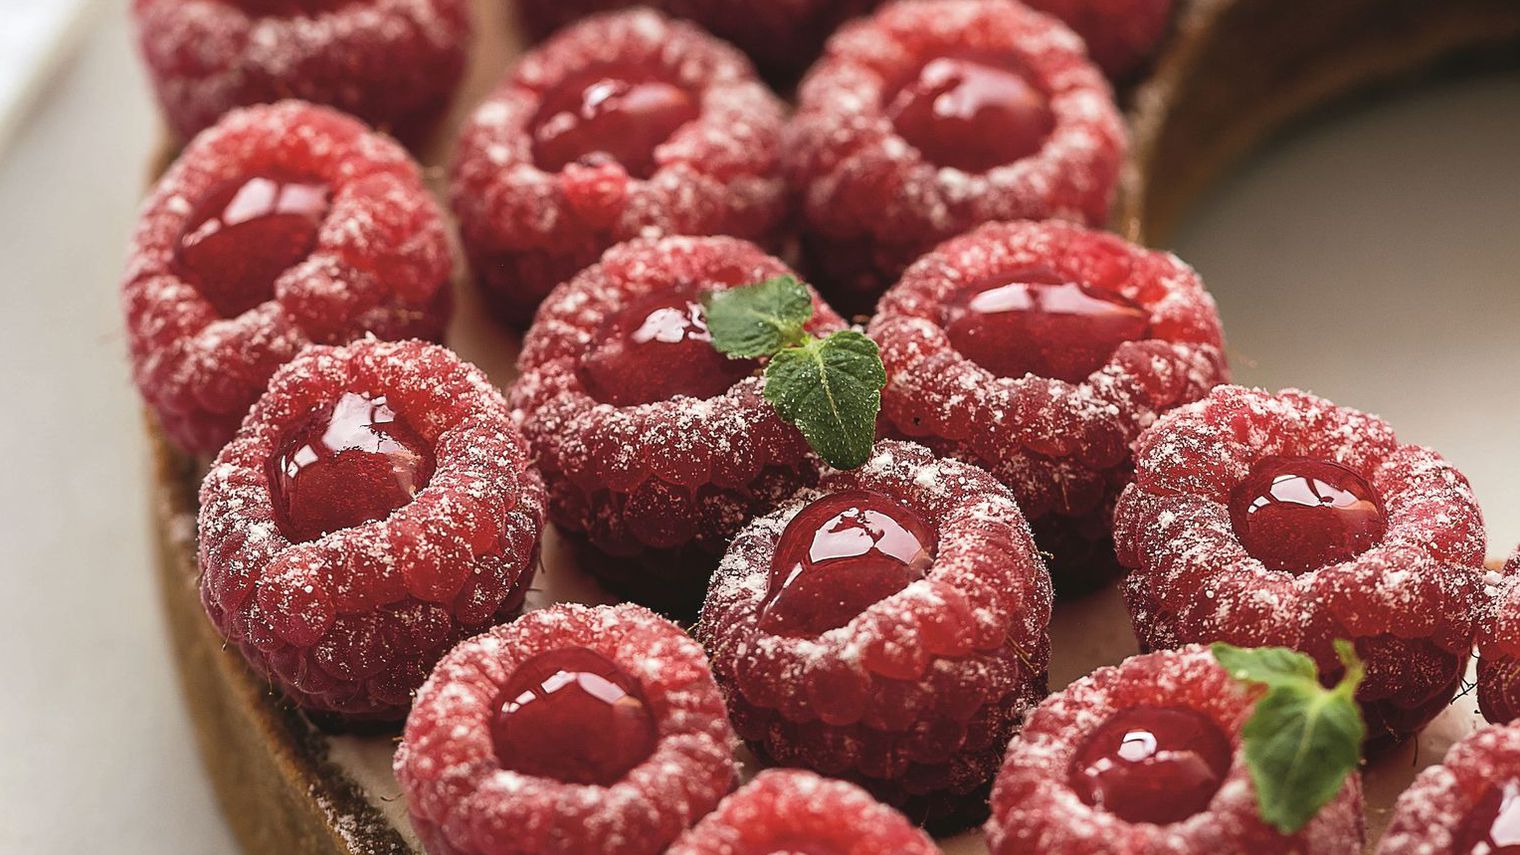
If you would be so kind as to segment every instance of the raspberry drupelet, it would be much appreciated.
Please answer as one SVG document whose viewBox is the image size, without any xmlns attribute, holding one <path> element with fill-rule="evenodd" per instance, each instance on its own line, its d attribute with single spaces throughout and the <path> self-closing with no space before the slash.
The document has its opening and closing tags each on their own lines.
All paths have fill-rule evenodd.
<svg viewBox="0 0 1520 855">
<path fill-rule="evenodd" d="M 941 855 L 931 839 L 898 812 L 874 800 L 869 793 L 852 784 L 793 769 L 774 769 L 761 772 L 756 778 L 723 801 L 717 809 L 679 839 L 666 855 L 887 855 Z"/>
<path fill-rule="evenodd" d="M 582 566 L 622 596 L 687 616 L 701 603 L 708 578 L 732 535 L 755 514 L 763 513 L 816 477 L 817 461 L 799 432 L 780 418 L 764 397 L 759 360 L 731 360 L 713 348 L 700 301 L 701 293 L 745 285 L 790 273 L 785 264 L 737 238 L 675 238 L 629 242 L 613 248 L 596 264 L 550 294 L 525 339 L 511 401 L 549 488 L 551 518 L 561 531 L 595 548 L 581 550 Z M 844 323 L 814 295 L 814 313 L 807 330 L 816 335 L 840 328 Z"/>
<path fill-rule="evenodd" d="M 1424 769 L 1394 804 L 1392 819 L 1377 849 L 1377 855 L 1513 855 L 1520 850 L 1520 725 L 1491 725 L 1467 736 L 1450 749 L 1441 764 Z"/>
<path fill-rule="evenodd" d="M 415 341 L 385 342 L 370 339 L 342 347 L 312 346 L 278 372 L 234 440 L 222 449 L 200 489 L 199 540 L 200 592 L 206 611 L 223 638 L 241 650 L 251 667 L 302 708 L 349 720 L 400 720 L 430 668 L 455 642 L 519 611 L 536 567 L 545 496 L 505 402 L 483 373 L 442 347 Z"/>
<path fill-rule="evenodd" d="M 809 488 L 739 532 L 713 579 L 696 632 L 710 654 L 737 730 L 759 755 L 781 765 L 800 766 L 859 783 L 916 820 L 947 831 L 975 822 L 984 811 L 985 789 L 1020 718 L 1045 692 L 1052 596 L 1048 576 L 1012 494 L 985 472 L 958 461 L 937 459 L 921 446 L 884 439 L 864 468 L 825 472 L 816 488 Z"/>
<path fill-rule="evenodd" d="M 1174 0 L 1030 0 L 1026 5 L 1059 18 L 1085 41 L 1088 53 L 1112 81 L 1124 81 L 1133 77 L 1154 53 L 1166 34 L 1172 18 Z"/>
<path fill-rule="evenodd" d="M 882 300 L 869 332 L 879 345 L 889 379 L 882 396 L 882 417 L 890 432 L 921 442 L 942 454 L 975 462 L 1012 488 L 1042 550 L 1049 554 L 1057 592 L 1067 596 L 1096 588 L 1120 573 L 1109 544 L 1112 506 L 1131 473 L 1130 442 L 1163 411 L 1200 397 L 1227 377 L 1220 326 L 1213 302 L 1193 270 L 1171 255 L 1142 249 L 1111 235 L 1060 222 L 990 224 L 944 244 L 912 266 Z"/>
<path fill-rule="evenodd" d="M 557 853 L 600 853 L 604 855 L 658 855 L 734 787 L 733 734 L 701 647 L 674 624 L 634 605 L 590 607 L 563 603 L 528 615 L 459 644 L 441 660 L 417 695 L 393 764 L 414 826 L 429 855 L 553 855 Z"/>
<path fill-rule="evenodd" d="M 1478 701 L 1485 718 L 1494 723 L 1507 723 L 1520 717 L 1520 548 L 1503 568 L 1503 576 L 1495 581 L 1478 629 L 1477 644 L 1479 657 L 1477 665 Z"/>
<path fill-rule="evenodd" d="M 1105 222 L 1125 147 L 1125 129 L 1104 76 L 1086 58 L 1079 38 L 1055 19 L 1008 0 L 904 0 L 839 30 L 800 88 L 798 111 L 788 129 L 785 154 L 788 177 L 802 199 L 805 260 L 831 301 L 843 311 L 867 311 L 877 295 L 914 259 L 940 242 L 988 221 L 1061 218 L 1096 225 Z"/>
<path fill-rule="evenodd" d="M 726 234 L 759 241 L 775 240 L 786 209 L 786 191 L 780 168 L 781 102 L 758 81 L 743 55 L 694 26 L 642 9 L 592 17 L 562 32 L 530 54 L 474 114 L 461 133 L 453 164 L 451 197 L 474 274 L 496 313 L 513 326 L 526 327 L 547 291 L 592 263 L 611 245 L 641 236 Z"/>
<path fill-rule="evenodd" d="M 1135 483 L 1124 491 L 1115 515 L 1115 540 L 1119 561 L 1133 569 L 1124 586 L 1136 636 L 1146 650 L 1219 640 L 1242 646 L 1290 646 L 1311 655 L 1327 678 L 1342 673 L 1331 643 L 1338 638 L 1352 641 L 1368 672 L 1357 693 L 1374 744 L 1402 739 L 1418 731 L 1449 703 L 1462 680 L 1484 595 L 1484 533 L 1481 513 L 1465 478 L 1430 449 L 1400 444 L 1387 423 L 1297 390 L 1274 393 L 1225 385 L 1162 418 L 1137 441 Z"/>
<path fill-rule="evenodd" d="M 133 0 L 133 11 L 140 50 L 168 122 L 182 139 L 188 139 L 235 107 L 295 98 L 327 105 L 354 115 L 411 143 L 419 142 L 443 114 L 461 80 L 472 31 L 468 0 Z"/>
<path fill-rule="evenodd" d="M 233 111 L 188 146 L 145 202 L 131 247 L 121 293 L 136 384 L 171 441 L 183 451 L 209 457 L 230 439 L 273 372 L 309 343 L 339 344 L 369 334 L 388 339 L 440 338 L 449 314 L 452 266 L 442 213 L 421 182 L 418 169 L 399 146 L 340 113 L 297 101 Z"/>
<path fill-rule="evenodd" d="M 1178 650 L 1134 656 L 1117 666 L 1101 668 L 1049 697 L 1035 709 L 1011 744 L 993 790 L 987 834 L 991 855 L 1106 855 L 1110 853 L 1166 852 L 1181 855 L 1288 852 L 1298 855 L 1345 855 L 1361 851 L 1365 835 L 1360 777 L 1353 772 L 1337 795 L 1296 833 L 1285 836 L 1262 820 L 1242 747 L 1242 732 L 1260 693 L 1234 681 L 1205 647 L 1191 646 Z"/>
</svg>

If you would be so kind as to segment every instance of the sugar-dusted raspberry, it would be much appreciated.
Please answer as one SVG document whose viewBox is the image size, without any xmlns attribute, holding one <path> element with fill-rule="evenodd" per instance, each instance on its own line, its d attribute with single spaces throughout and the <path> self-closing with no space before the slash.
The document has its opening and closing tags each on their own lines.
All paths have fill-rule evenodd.
<svg viewBox="0 0 1520 855">
<path fill-rule="evenodd" d="M 1101 668 L 1049 697 L 1035 709 L 1011 744 L 994 788 L 986 831 L 992 855 L 1105 855 L 1109 853 L 1167 852 L 1179 855 L 1290 852 L 1300 855 L 1344 855 L 1362 851 L 1364 832 L 1360 775 L 1352 773 L 1339 793 L 1296 834 L 1283 835 L 1260 819 L 1256 794 L 1244 759 L 1241 734 L 1258 694 L 1232 679 L 1205 648 L 1190 645 L 1179 650 L 1134 656 L 1117 666 Z"/>
<path fill-rule="evenodd" d="M 913 260 L 939 242 L 991 220 L 1062 218 L 1097 225 L 1105 221 L 1125 146 L 1124 126 L 1105 79 L 1084 55 L 1080 39 L 1058 21 L 1010 0 L 903 0 L 840 30 L 800 88 L 799 107 L 786 138 L 787 173 L 803 202 L 806 259 L 832 301 L 841 309 L 862 310 Z"/>
<path fill-rule="evenodd" d="M 853 784 L 794 769 L 772 769 L 761 772 L 754 780 L 723 800 L 717 809 L 679 839 L 666 855 L 829 855 L 940 855 L 931 838 L 896 811 L 874 800 L 868 793 Z"/>
<path fill-rule="evenodd" d="M 1123 80 L 1132 76 L 1152 55 L 1166 34 L 1172 15 L 1174 0 L 1029 0 L 1026 5 L 1059 18 L 1085 40 L 1088 53 L 1112 80 Z"/>
<path fill-rule="evenodd" d="M 742 240 L 720 237 L 634 241 L 610 249 L 600 262 L 552 292 L 525 338 L 511 400 L 549 487 L 551 520 L 563 531 L 596 547 L 583 552 L 583 565 L 621 595 L 679 614 L 691 614 L 700 602 L 709 576 L 732 535 L 755 514 L 764 512 L 814 478 L 817 462 L 797 430 L 780 419 L 763 396 L 763 379 L 752 372 L 758 363 L 730 361 L 712 348 L 699 299 L 702 291 L 726 289 L 790 273 L 784 264 Z M 841 327 L 843 322 L 815 296 L 810 332 L 821 333 Z"/>
<path fill-rule="evenodd" d="M 892 431 L 986 468 L 1012 489 L 1050 562 L 1057 589 L 1063 595 L 1089 590 L 1118 574 L 1109 540 L 1112 505 L 1131 474 L 1129 443 L 1162 412 L 1199 397 L 1227 376 L 1215 306 L 1195 273 L 1172 255 L 1144 250 L 1116 237 L 1060 222 L 989 224 L 945 244 L 916 263 L 884 297 L 869 332 L 880 345 L 889 380 L 883 394 L 883 421 Z"/>
<path fill-rule="evenodd" d="M 468 0 L 132 0 L 139 46 L 168 123 L 186 140 L 233 108 L 294 97 L 331 106 L 409 141 L 418 141 L 444 112 L 462 77 L 472 28 Z"/>
<path fill-rule="evenodd" d="M 764 758 L 856 781 L 916 820 L 944 829 L 974 821 L 1003 749 L 1021 717 L 1045 692 L 1051 595 L 1049 578 L 1012 494 L 987 473 L 959 461 L 937 460 L 921 446 L 884 439 L 866 466 L 850 472 L 826 471 L 818 483 L 739 532 L 715 575 L 696 630 L 710 654 L 738 733 Z"/>
<path fill-rule="evenodd" d="M 673 624 L 635 605 L 590 607 L 563 603 L 523 617 L 458 645 L 441 660 L 417 695 L 394 764 L 414 827 L 430 855 L 553 855 L 557 853 L 598 853 L 602 855 L 656 855 L 717 805 L 734 784 L 733 734 L 701 647 Z"/>
<path fill-rule="evenodd" d="M 1520 725 L 1510 724 L 1488 726 L 1464 738 L 1451 748 L 1441 764 L 1424 769 L 1396 801 L 1391 822 L 1377 850 L 1378 855 L 1509 855 L 1520 850 Z"/>
<path fill-rule="evenodd" d="M 770 241 L 781 225 L 787 202 L 779 151 L 784 107 L 760 82 L 742 55 L 689 23 L 672 21 L 649 9 L 595 16 L 565 30 L 526 57 L 515 71 L 476 111 L 462 132 L 452 172 L 452 201 L 475 275 L 498 314 L 511 325 L 526 326 L 546 292 L 593 262 L 612 244 L 641 236 L 725 234 Z"/>
<path fill-rule="evenodd" d="M 1516 550 L 1498 578 L 1492 579 L 1487 603 L 1478 629 L 1477 642 L 1479 657 L 1477 667 L 1477 689 L 1479 705 L 1486 719 L 1496 723 L 1508 723 L 1520 717 L 1520 549 Z"/>
<path fill-rule="evenodd" d="M 1226 385 L 1164 417 L 1137 440 L 1135 483 L 1124 492 L 1115 514 L 1115 538 L 1119 560 L 1133 570 L 1124 587 L 1136 634 L 1146 649 L 1220 640 L 1243 646 L 1288 645 L 1312 655 L 1326 675 L 1341 673 L 1332 640 L 1351 639 L 1369 671 L 1358 692 L 1372 740 L 1397 740 L 1416 732 L 1448 704 L 1462 679 L 1483 595 L 1484 532 L 1481 514 L 1465 478 L 1430 449 L 1400 444 L 1382 420 L 1293 389 L 1278 394 Z"/>
<path fill-rule="evenodd" d="M 440 337 L 449 313 L 451 262 L 442 213 L 422 184 L 417 168 L 399 146 L 350 118 L 324 108 L 292 101 L 234 111 L 192 142 L 159 183 L 142 209 L 122 287 L 134 379 L 170 439 L 184 451 L 210 456 L 229 440 L 275 370 L 311 342 L 337 344 L 370 334 L 389 339 Z"/>
<path fill-rule="evenodd" d="M 277 372 L 235 439 L 223 448 L 201 486 L 199 525 L 200 589 L 206 611 L 223 638 L 240 649 L 251 666 L 301 707 L 350 719 L 399 720 L 431 667 L 455 642 L 519 611 L 537 564 L 545 497 L 541 481 L 529 467 L 527 446 L 510 422 L 506 403 L 484 374 L 441 347 L 424 343 L 365 340 L 343 347 L 313 346 Z"/>
</svg>

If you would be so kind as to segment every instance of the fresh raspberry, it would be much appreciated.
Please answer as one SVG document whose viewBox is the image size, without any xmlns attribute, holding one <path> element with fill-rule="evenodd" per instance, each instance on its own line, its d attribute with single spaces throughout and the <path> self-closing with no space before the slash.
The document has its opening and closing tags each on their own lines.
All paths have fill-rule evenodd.
<svg viewBox="0 0 1520 855">
<path fill-rule="evenodd" d="M 1340 855 L 1361 852 L 1365 835 L 1360 774 L 1352 774 L 1340 792 L 1294 835 L 1282 835 L 1259 818 L 1256 795 L 1243 755 L 1241 733 L 1259 694 L 1232 680 L 1205 647 L 1189 646 L 1178 650 L 1134 656 L 1117 666 L 1101 668 L 1048 698 L 1036 708 L 1010 746 L 994 787 L 987 836 L 992 855 L 1094 855 L 1163 852 L 1179 855 L 1290 852 L 1300 855 Z M 1135 757 L 1135 745 L 1154 746 L 1147 757 Z M 1133 739 L 1137 730 L 1150 734 L 1151 740 Z"/>
<path fill-rule="evenodd" d="M 722 801 L 717 809 L 679 839 L 666 855 L 750 855 L 754 853 L 799 853 L 817 855 L 940 855 L 930 838 L 898 812 L 874 800 L 867 792 L 852 784 L 793 769 L 774 769 L 761 772 L 755 779 Z"/>
<path fill-rule="evenodd" d="M 734 785 L 733 734 L 701 648 L 675 625 L 635 605 L 590 607 L 563 603 L 523 617 L 463 643 L 443 658 L 419 692 L 394 761 L 413 824 L 429 855 L 548 855 L 552 853 L 599 853 L 603 855 L 656 855 L 715 806 Z"/>
<path fill-rule="evenodd" d="M 417 167 L 398 145 L 333 110 L 290 101 L 233 111 L 191 143 L 159 183 L 141 211 L 122 288 L 135 381 L 170 439 L 184 451 L 210 456 L 229 440 L 275 370 L 311 342 L 337 344 L 370 334 L 389 339 L 440 337 L 449 313 L 451 262 L 442 213 L 422 184 Z"/>
<path fill-rule="evenodd" d="M 1485 718 L 1494 723 L 1508 723 L 1520 717 L 1520 668 L 1520 548 L 1505 566 L 1501 577 L 1492 581 L 1493 589 L 1478 629 L 1477 643 L 1479 656 L 1477 667 L 1477 688 L 1479 704 Z"/>
<path fill-rule="evenodd" d="M 1105 222 L 1126 145 L 1123 123 L 1103 75 L 1086 59 L 1080 39 L 1058 21 L 1009 0 L 905 0 L 841 29 L 801 86 L 798 111 L 788 130 L 785 155 L 788 177 L 802 196 L 806 258 L 836 307 L 861 312 L 913 260 L 939 242 L 990 220 L 1061 218 L 1097 225 Z"/>
<path fill-rule="evenodd" d="M 506 81 L 476 111 L 462 132 L 452 173 L 452 198 L 465 246 L 477 278 L 497 313 L 514 326 L 526 326 L 546 292 L 593 262 L 613 243 L 643 236 L 728 234 L 755 240 L 773 240 L 787 206 L 779 152 L 784 106 L 756 78 L 744 56 L 689 23 L 672 21 L 648 9 L 593 17 L 568 29 L 528 55 Z"/>
<path fill-rule="evenodd" d="M 1379 419 L 1293 389 L 1278 394 L 1227 385 L 1163 418 L 1137 440 L 1135 482 L 1121 497 L 1114 521 L 1118 559 L 1133 570 L 1124 587 L 1137 638 L 1148 649 L 1219 640 L 1243 646 L 1289 646 L 1309 653 L 1330 678 L 1342 671 L 1332 640 L 1351 639 L 1368 670 L 1358 693 L 1371 737 L 1378 742 L 1401 739 L 1416 732 L 1450 702 L 1464 674 L 1483 594 L 1484 531 L 1481 514 L 1466 479 L 1430 449 L 1399 444 L 1391 428 Z"/>
<path fill-rule="evenodd" d="M 984 471 L 956 461 L 936 459 L 922 446 L 885 440 L 861 470 L 825 472 L 816 489 L 808 489 L 739 532 L 715 575 L 697 627 L 739 733 L 762 757 L 860 783 L 913 818 L 945 831 L 973 821 L 986 808 L 981 797 L 1020 718 L 1046 691 L 1051 601 L 1050 580 L 1012 494 Z"/>
<path fill-rule="evenodd" d="M 529 467 L 527 446 L 510 423 L 506 402 L 483 374 L 444 348 L 419 342 L 362 341 L 344 347 L 312 346 L 278 372 L 234 440 L 223 448 L 201 487 L 199 525 L 200 589 L 206 611 L 222 636 L 240 649 L 252 667 L 301 707 L 350 719 L 398 720 L 406 713 L 412 692 L 452 644 L 519 610 L 537 565 L 545 496 L 541 482 Z"/>
<path fill-rule="evenodd" d="M 1448 752 L 1441 764 L 1424 769 L 1399 797 L 1393 808 L 1393 817 L 1377 850 L 1377 855 L 1510 855 L 1520 843 L 1516 830 L 1520 817 L 1520 726 L 1510 724 L 1485 727 L 1459 741 Z"/>
<path fill-rule="evenodd" d="M 709 576 L 731 536 L 755 514 L 765 512 L 816 476 L 816 461 L 797 429 L 781 420 L 763 396 L 763 379 L 752 374 L 758 362 L 734 362 L 713 350 L 698 299 L 702 290 L 721 290 L 791 273 L 784 264 L 744 241 L 720 237 L 634 241 L 610 249 L 600 262 L 552 292 L 525 338 L 511 400 L 549 487 L 551 518 L 560 529 L 597 548 L 583 551 L 583 566 L 620 594 L 680 614 L 691 614 L 700 602 Z M 842 327 L 842 321 L 815 296 L 809 331 L 818 334 Z"/>
<path fill-rule="evenodd" d="M 1227 376 L 1217 313 L 1197 274 L 1172 255 L 1141 249 L 1111 235 L 1053 221 L 991 224 L 944 244 L 915 264 L 883 299 L 869 332 L 879 344 L 889 377 L 881 407 L 890 430 L 986 468 L 1013 490 L 1042 550 L 1052 555 L 1051 572 L 1062 596 L 1090 590 L 1118 574 L 1109 540 L 1112 505 L 1131 474 L 1130 444 L 1162 411 L 1199 397 Z"/>
<path fill-rule="evenodd" d="M 1172 17 L 1174 0 L 1028 0 L 1026 5 L 1059 18 L 1085 40 L 1088 53 L 1112 80 L 1124 80 L 1132 76 L 1152 55 L 1166 34 Z"/>
<path fill-rule="evenodd" d="M 461 80 L 472 29 L 467 0 L 132 0 L 139 46 L 166 118 L 182 139 L 188 139 L 235 107 L 298 98 L 338 108 L 409 141 L 419 141 L 443 113 Z"/>
<path fill-rule="evenodd" d="M 637 0 L 519 0 L 516 4 L 523 28 L 535 38 L 541 38 L 562 26 L 594 12 L 647 4 L 675 17 L 690 19 L 747 52 L 768 79 L 783 85 L 793 81 L 820 53 L 824 42 L 843 20 L 871 11 L 881 0 L 768 0 L 762 4 L 746 0 L 656 0 L 642 4 Z"/>
</svg>

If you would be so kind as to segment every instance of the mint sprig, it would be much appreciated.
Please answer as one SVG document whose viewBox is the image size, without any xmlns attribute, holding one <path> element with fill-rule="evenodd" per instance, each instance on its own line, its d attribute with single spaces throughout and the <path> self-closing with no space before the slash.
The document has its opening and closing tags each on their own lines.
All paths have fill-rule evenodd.
<svg viewBox="0 0 1520 855">
<path fill-rule="evenodd" d="M 1219 642 L 1211 646 L 1213 655 L 1234 679 L 1268 688 L 1242 731 L 1246 761 L 1257 795 L 1261 818 L 1285 835 L 1297 832 L 1341 791 L 1347 777 L 1357 768 L 1366 728 L 1354 695 L 1366 672 L 1350 641 L 1336 640 L 1333 645 L 1345 668 L 1344 678 L 1329 690 L 1320 684 L 1313 660 L 1305 654 L 1279 647 L 1244 649 Z"/>
<path fill-rule="evenodd" d="M 733 358 L 771 357 L 765 371 L 765 396 L 781 417 L 796 426 L 813 449 L 830 465 L 844 470 L 859 467 L 869 459 L 886 375 L 876 344 L 863 334 L 851 330 L 837 331 L 821 339 L 806 333 L 805 326 L 814 311 L 809 290 L 793 276 L 781 276 L 747 286 L 704 294 L 702 300 L 714 348 Z"/>
</svg>

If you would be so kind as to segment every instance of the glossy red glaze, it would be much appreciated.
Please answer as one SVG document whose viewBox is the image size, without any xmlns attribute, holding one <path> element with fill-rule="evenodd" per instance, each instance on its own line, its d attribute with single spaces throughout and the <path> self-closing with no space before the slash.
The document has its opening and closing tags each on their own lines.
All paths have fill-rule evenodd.
<svg viewBox="0 0 1520 855">
<path fill-rule="evenodd" d="M 426 486 L 435 468 L 434 448 L 388 405 L 386 397 L 347 392 L 335 403 L 319 409 L 280 442 L 278 453 L 268 462 L 268 476 L 275 517 L 282 532 L 292 542 L 308 541 L 334 531 L 387 517 L 392 511 L 409 503 L 416 492 Z"/>
<path fill-rule="evenodd" d="M 1083 801 L 1128 821 L 1167 824 L 1179 821 L 1205 810 L 1230 770 L 1233 752 L 1229 738 L 1211 718 L 1188 708 L 1143 706 L 1119 711 L 1090 735 L 1072 760 L 1068 783 Z"/>
<path fill-rule="evenodd" d="M 998 60 L 940 57 L 923 65 L 914 79 L 898 91 L 888 104 L 888 113 L 899 135 L 936 165 L 977 173 L 1036 154 L 1055 125 L 1045 94 L 1022 74 Z"/>
<path fill-rule="evenodd" d="M 759 626 L 768 633 L 804 637 L 813 636 L 843 626 L 870 605 L 896 593 L 925 576 L 935 557 L 936 532 L 921 514 L 878 492 L 852 490 L 826 495 L 803 508 L 784 529 L 772 559 L 769 593 L 761 608 Z"/>
<path fill-rule="evenodd" d="M 1379 495 L 1361 475 L 1340 464 L 1307 458 L 1274 456 L 1261 460 L 1231 493 L 1229 507 L 1234 531 L 1248 552 L 1272 569 L 1303 573 L 1353 558 L 1379 542 L 1386 532 L 1385 514 Z"/>
<path fill-rule="evenodd" d="M 1453 855 L 1520 855 L 1520 779 L 1511 779 L 1491 786 L 1471 810 L 1456 831 Z"/>
<path fill-rule="evenodd" d="M 497 757 L 504 768 L 569 783 L 612 786 L 653 753 L 658 735 L 655 720 L 639 681 L 604 655 L 583 647 L 568 647 L 539 654 L 521 664 L 502 687 L 499 709 L 491 727 Z"/>
<path fill-rule="evenodd" d="M 653 151 L 679 128 L 700 115 L 699 102 L 685 89 L 660 77 L 659 72 L 632 67 L 604 67 L 573 76 L 545 94 L 532 131 L 534 160 L 541 169 L 555 173 L 570 164 L 598 156 L 617 160 L 632 177 L 647 178 L 657 169 Z"/>
<path fill-rule="evenodd" d="M 947 305 L 945 329 L 952 345 L 963 355 L 1000 377 L 1019 378 L 1028 374 L 1078 383 L 1107 363 L 1120 344 L 1149 337 L 1150 312 L 1118 293 L 1075 282 L 1043 266 L 978 282 L 960 290 Z"/>
<path fill-rule="evenodd" d="M 195 207 L 177 241 L 174 263 L 176 272 L 190 282 L 223 317 L 234 317 L 271 299 L 280 273 L 306 258 L 315 245 L 318 230 L 330 206 L 330 190 L 325 184 L 271 175 L 256 175 L 225 182 L 208 193 Z"/>
</svg>

